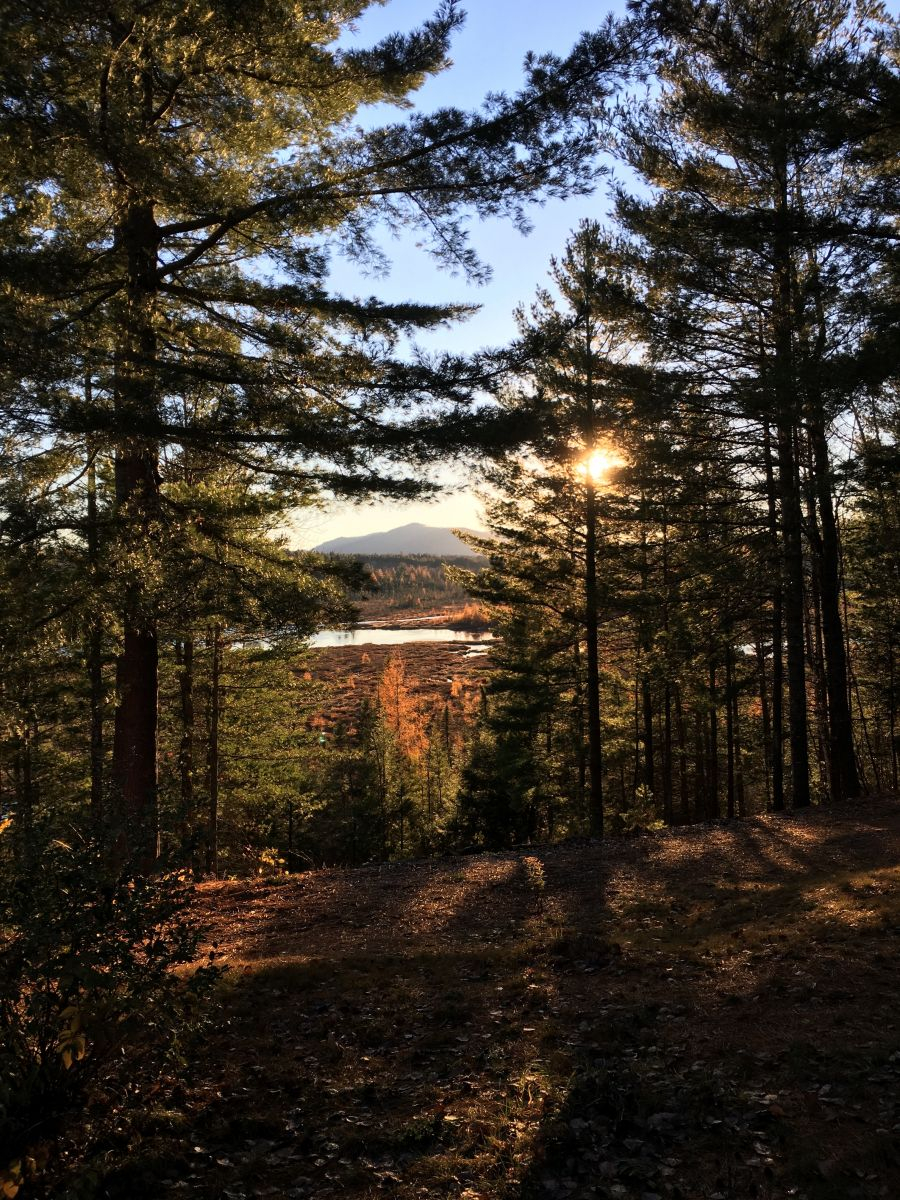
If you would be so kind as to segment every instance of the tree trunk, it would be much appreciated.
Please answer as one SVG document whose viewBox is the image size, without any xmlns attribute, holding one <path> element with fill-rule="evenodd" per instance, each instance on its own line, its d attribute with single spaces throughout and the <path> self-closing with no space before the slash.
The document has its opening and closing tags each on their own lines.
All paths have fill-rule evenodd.
<svg viewBox="0 0 900 1200">
<path fill-rule="evenodd" d="M 695 776 L 694 797 L 695 819 L 704 820 L 708 818 L 707 807 L 707 784 L 705 772 L 705 764 L 707 760 L 707 751 L 703 715 L 698 704 L 694 711 L 694 735 L 695 751 L 694 758 Z"/>
<path fill-rule="evenodd" d="M 158 681 L 158 648 L 155 628 L 141 629 L 132 610 L 125 625 L 122 649 L 115 669 L 118 700 L 115 723 L 112 776 L 116 793 L 123 801 L 122 826 L 129 854 L 136 868 L 143 871 L 151 869 L 158 855 L 157 774 L 156 749 Z"/>
<path fill-rule="evenodd" d="M 19 857 L 23 870 L 28 871 L 34 868 L 35 843 L 34 839 L 35 793 L 34 770 L 34 748 L 37 737 L 37 725 L 28 699 L 28 712 L 24 715 L 23 729 L 16 739 L 16 748 L 14 760 L 14 770 Z"/>
<path fill-rule="evenodd" d="M 708 769 L 707 773 L 708 783 L 708 818 L 717 820 L 720 815 L 720 804 L 719 787 L 720 783 L 718 710 L 719 705 L 717 664 L 713 660 L 709 667 L 709 718 Z"/>
<path fill-rule="evenodd" d="M 669 600 L 670 588 L 668 526 L 668 517 L 664 495 L 664 501 L 662 513 L 662 580 L 663 602 L 663 626 L 666 637 L 665 650 L 665 679 L 663 703 L 664 718 L 663 731 L 663 804 L 664 822 L 668 827 L 674 823 L 673 802 L 673 750 L 672 725 L 671 646 L 669 636 Z"/>
<path fill-rule="evenodd" d="M 792 805 L 796 808 L 810 805 L 810 796 L 804 619 L 804 589 L 802 539 L 802 516 L 793 443 L 793 428 L 784 424 L 778 424 L 777 441 L 784 563 L 784 614 L 787 651 L 789 722 L 789 735 L 791 754 Z"/>
<path fill-rule="evenodd" d="M 763 445 L 767 493 L 769 534 L 775 569 L 775 585 L 772 596 L 772 685 L 771 730 L 772 749 L 771 760 L 771 802 L 773 811 L 779 812 L 785 809 L 784 790 L 784 729 L 783 706 L 784 691 L 783 606 L 784 595 L 778 525 L 777 500 L 770 427 L 765 422 L 763 432 Z"/>
<path fill-rule="evenodd" d="M 815 698 L 815 738 L 816 758 L 820 791 L 825 795 L 831 795 L 831 763 L 827 748 L 829 719 L 825 677 L 824 651 L 821 633 L 821 613 L 817 557 L 815 552 L 818 541 L 814 500 L 810 494 L 807 515 L 807 526 L 810 544 L 813 549 L 813 568 L 810 574 L 809 593 L 805 605 L 806 645 L 807 660 L 810 664 Z"/>
<path fill-rule="evenodd" d="M 889 678 L 888 683 L 888 715 L 892 790 L 896 793 L 900 779 L 900 739 L 897 727 L 897 683 L 895 646 L 889 641 L 888 650 Z"/>
<path fill-rule="evenodd" d="M 223 643 L 221 626 L 216 625 L 210 632 L 209 638 L 211 653 L 211 675 L 210 679 L 207 760 L 208 808 L 206 828 L 205 865 L 206 872 L 215 878 L 218 874 L 219 771 L 219 739 L 221 704 L 221 687 L 220 683 Z"/>
<path fill-rule="evenodd" d="M 642 515 L 641 524 L 641 566 L 640 570 L 642 598 L 644 602 L 640 625 L 641 667 L 641 690 L 644 760 L 643 782 L 649 795 L 655 794 L 655 774 L 653 712 L 652 691 L 648 672 L 651 653 L 651 642 L 647 608 L 649 580 L 649 568 L 647 547 L 646 524 Z M 646 497 L 642 492 L 641 501 L 642 514 L 646 503 Z"/>
<path fill-rule="evenodd" d="M 786 91 L 778 96 L 780 117 L 773 154 L 776 183 L 773 250 L 774 266 L 773 327 L 775 357 L 774 384 L 776 417 L 777 453 L 783 556 L 784 613 L 788 668 L 789 731 L 791 756 L 792 802 L 795 808 L 809 806 L 810 800 L 806 682 L 804 643 L 804 593 L 801 501 L 794 441 L 799 415 L 794 347 L 794 252 L 788 176 L 788 148 L 783 131 L 788 124 Z"/>
<path fill-rule="evenodd" d="M 673 772 L 672 768 L 673 750 L 672 727 L 672 689 L 667 679 L 664 691 L 664 724 L 663 771 L 663 818 L 666 825 L 670 827 L 673 823 Z"/>
<path fill-rule="evenodd" d="M 726 789 L 727 816 L 729 820 L 733 820 L 736 814 L 735 761 L 735 736 L 733 706 L 734 683 L 733 660 L 733 650 L 730 642 L 726 649 L 725 663 L 726 667 L 726 684 L 725 693 L 726 715 L 726 772 L 727 776 Z"/>
<path fill-rule="evenodd" d="M 100 621 L 92 614 L 89 625 L 86 652 L 89 693 L 89 723 L 90 801 L 92 817 L 96 828 L 100 829 L 103 819 L 104 758 L 104 702 L 102 668 L 102 629 Z M 95 601 L 99 582 L 97 578 L 99 563 L 97 496 L 95 451 L 88 447 L 87 487 L 87 537 L 88 561 Z M 90 379 L 86 383 L 87 400 L 90 400 Z"/>
<path fill-rule="evenodd" d="M 155 443 L 142 432 L 142 427 L 155 421 L 158 408 L 155 376 L 156 340 L 153 323 L 153 303 L 157 288 L 156 261 L 159 235 L 151 205 L 129 196 L 117 235 L 127 257 L 126 301 L 116 359 L 115 401 L 119 440 L 115 460 L 116 505 L 126 552 L 138 556 L 152 547 L 152 526 L 159 513 L 158 449 Z M 117 702 L 112 767 L 113 785 L 122 805 L 120 824 L 122 840 L 135 867 L 142 872 L 151 869 L 158 855 L 157 772 L 158 650 L 156 620 L 138 561 L 125 588 L 122 646 L 116 669 Z"/>
<path fill-rule="evenodd" d="M 858 796 L 861 792 L 850 711 L 847 665 L 844 644 L 844 632 L 840 614 L 840 545 L 832 498 L 830 461 L 824 427 L 820 418 L 809 421 L 809 434 L 813 458 L 815 492 L 821 533 L 819 564 L 819 580 L 829 720 L 829 755 L 833 798 L 840 799 Z"/>
<path fill-rule="evenodd" d="M 732 722 L 734 745 L 735 777 L 737 812 L 740 817 L 746 817 L 746 802 L 743 767 L 742 742 L 738 689 L 735 684 L 732 694 Z"/>
<path fill-rule="evenodd" d="M 644 766 L 644 782 L 649 795 L 655 795 L 655 762 L 652 694 L 649 680 L 645 674 L 641 681 L 642 708 L 643 724 Z"/>
<path fill-rule="evenodd" d="M 687 732 L 680 685 L 676 682 L 675 689 L 675 712 L 678 743 L 679 773 L 679 797 L 680 819 L 684 824 L 690 820 L 689 801 L 689 787 L 687 737 Z"/>
<path fill-rule="evenodd" d="M 816 317 L 817 337 L 808 347 L 810 362 L 806 373 L 807 395 L 807 425 L 810 466 L 810 494 L 818 515 L 815 544 L 823 648 L 824 680 L 828 714 L 828 758 L 831 796 L 835 799 L 854 797 L 862 792 L 854 743 L 843 624 L 841 618 L 841 556 L 839 532 L 833 499 L 833 479 L 822 399 L 823 383 L 821 377 L 828 334 L 818 261 L 810 253 L 808 279 Z M 803 206 L 803 191 L 798 189 L 799 203 Z"/>
<path fill-rule="evenodd" d="M 576 811 L 583 822 L 586 806 L 588 765 L 585 750 L 586 731 L 584 698 L 582 688 L 582 675 L 580 645 L 580 640 L 575 638 L 573 644 L 573 701 L 576 755 Z"/>
<path fill-rule="evenodd" d="M 761 635 L 757 634 L 755 641 L 755 648 L 761 715 L 762 733 L 764 756 L 764 777 L 767 809 L 772 807 L 771 775 L 772 771 L 772 740 L 768 688 L 763 644 Z"/>
<path fill-rule="evenodd" d="M 195 879 L 200 877 L 201 871 L 198 851 L 194 792 L 194 724 L 195 718 L 193 661 L 194 657 L 194 643 L 192 638 L 186 638 L 180 644 L 178 654 L 180 665 L 179 682 L 182 730 L 178 756 L 180 784 L 180 819 L 182 854 L 184 860 L 190 862 L 192 873 Z"/>
<path fill-rule="evenodd" d="M 585 621 L 586 629 L 587 720 L 588 734 L 590 787 L 589 792 L 589 824 L 591 836 L 602 837 L 604 828 L 602 773 L 602 737 L 599 668 L 599 606 L 596 567 L 597 543 L 597 497 L 593 482 L 589 478 L 586 483 L 585 591 L 586 607 Z"/>
</svg>

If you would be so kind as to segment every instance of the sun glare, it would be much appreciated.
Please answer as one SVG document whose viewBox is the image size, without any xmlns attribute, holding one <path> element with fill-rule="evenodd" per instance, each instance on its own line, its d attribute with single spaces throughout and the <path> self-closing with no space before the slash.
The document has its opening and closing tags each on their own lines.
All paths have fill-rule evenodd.
<svg viewBox="0 0 900 1200">
<path fill-rule="evenodd" d="M 623 465 L 624 459 L 615 451 L 609 448 L 599 447 L 583 458 L 578 464 L 576 470 L 580 476 L 596 484 L 604 481 L 612 470 Z"/>
</svg>

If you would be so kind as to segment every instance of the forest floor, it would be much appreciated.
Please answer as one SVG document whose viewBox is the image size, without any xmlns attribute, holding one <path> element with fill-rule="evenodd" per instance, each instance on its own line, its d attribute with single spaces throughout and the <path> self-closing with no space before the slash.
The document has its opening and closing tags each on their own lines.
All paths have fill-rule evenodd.
<svg viewBox="0 0 900 1200">
<path fill-rule="evenodd" d="M 102 1196 L 129 1198 L 180 1195 L 238 1200 L 243 1197 L 502 1200 L 548 1198 L 839 1200 L 900 1197 L 900 1015 L 896 969 L 900 940 L 900 803 L 883 800 L 603 843 L 574 843 L 489 855 L 312 873 L 291 879 L 206 884 L 198 889 L 197 908 L 229 966 L 216 1020 L 182 1080 L 161 1084 L 118 1150 L 108 1150 Z"/>
</svg>

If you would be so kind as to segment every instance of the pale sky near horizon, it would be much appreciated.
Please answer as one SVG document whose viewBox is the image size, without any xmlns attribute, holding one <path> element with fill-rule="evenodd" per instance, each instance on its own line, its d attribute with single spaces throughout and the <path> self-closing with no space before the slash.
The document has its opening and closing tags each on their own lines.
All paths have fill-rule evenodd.
<svg viewBox="0 0 900 1200">
<path fill-rule="evenodd" d="M 607 202 L 601 188 L 595 195 L 531 206 L 532 233 L 525 238 L 507 222 L 496 220 L 472 226 L 472 245 L 493 270 L 492 282 L 480 288 L 437 268 L 423 251 L 416 249 L 413 232 L 385 245 L 394 265 L 387 278 L 365 278 L 356 265 L 336 258 L 332 273 L 334 287 L 347 294 L 376 295 L 388 301 L 417 300 L 475 303 L 482 307 L 472 319 L 428 339 L 427 346 L 465 351 L 507 343 L 515 334 L 514 308 L 529 301 L 546 281 L 551 257 L 561 253 L 568 235 L 583 217 L 603 218 Z M 455 36 L 451 53 L 454 66 L 427 82 L 414 98 L 417 108 L 427 111 L 445 105 L 476 107 L 487 91 L 515 91 L 521 84 L 523 59 L 527 51 L 566 53 L 583 31 L 599 27 L 609 12 L 623 13 L 625 0 L 558 0 L 553 4 L 538 0 L 468 0 L 466 25 Z M 290 539 L 298 547 L 309 547 L 334 537 L 362 535 L 412 522 L 455 527 L 481 528 L 480 508 L 469 486 L 434 503 L 394 503 L 369 501 L 361 505 L 336 504 L 326 511 L 302 510 L 291 522 Z M 362 45 L 371 44 L 389 32 L 413 28 L 434 12 L 431 0 L 390 0 L 382 7 L 375 6 L 362 17 L 355 40 Z"/>
</svg>

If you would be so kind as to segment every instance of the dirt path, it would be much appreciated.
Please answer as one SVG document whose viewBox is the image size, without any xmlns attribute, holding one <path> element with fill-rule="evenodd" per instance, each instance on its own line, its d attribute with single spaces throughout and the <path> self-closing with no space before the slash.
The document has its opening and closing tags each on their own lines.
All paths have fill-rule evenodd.
<svg viewBox="0 0 900 1200">
<path fill-rule="evenodd" d="M 900 937 L 900 804 L 884 801 L 617 842 L 540 848 L 527 852 L 309 874 L 289 881 L 205 885 L 197 903 L 230 968 L 220 1019 L 187 1077 L 155 1099 L 132 1138 L 129 1163 L 107 1173 L 106 1196 L 289 1197 L 458 1197 L 467 1200 L 562 1197 L 850 1200 L 900 1196 L 900 1028 L 896 968 Z"/>
</svg>

